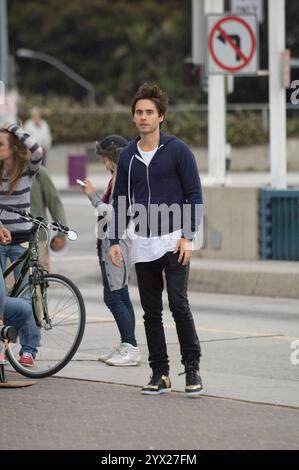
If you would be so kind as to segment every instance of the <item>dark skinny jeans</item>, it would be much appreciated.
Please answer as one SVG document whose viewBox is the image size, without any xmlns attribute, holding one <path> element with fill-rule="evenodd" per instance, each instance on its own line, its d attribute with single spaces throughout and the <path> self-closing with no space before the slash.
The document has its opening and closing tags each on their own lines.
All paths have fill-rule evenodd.
<svg viewBox="0 0 299 470">
<path fill-rule="evenodd" d="M 163 280 L 162 273 L 165 272 L 169 305 L 171 311 L 175 322 L 183 364 L 188 363 L 199 362 L 201 354 L 201 350 L 199 340 L 197 336 L 192 314 L 190 310 L 187 295 L 187 290 L 189 270 L 189 265 L 183 266 L 178 261 L 179 254 L 175 254 L 168 252 L 162 257 L 156 260 L 149 262 L 137 263 L 135 265 L 141 302 L 144 312 L 144 321 L 149 353 L 149 363 L 154 372 L 162 374 L 168 375 L 169 371 L 169 364 L 162 318 L 162 313 L 163 307 L 162 302 Z"/>
</svg>

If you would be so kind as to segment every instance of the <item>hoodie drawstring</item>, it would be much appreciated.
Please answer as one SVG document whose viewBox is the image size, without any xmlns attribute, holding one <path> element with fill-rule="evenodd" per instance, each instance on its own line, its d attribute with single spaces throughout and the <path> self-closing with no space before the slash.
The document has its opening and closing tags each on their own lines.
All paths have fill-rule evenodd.
<svg viewBox="0 0 299 470">
<path fill-rule="evenodd" d="M 136 155 L 133 155 L 130 161 L 128 173 L 128 190 L 129 208 L 129 216 L 132 216 L 132 212 L 131 211 L 132 207 L 131 194 L 130 190 L 131 170 L 132 162 L 135 156 Z"/>
</svg>

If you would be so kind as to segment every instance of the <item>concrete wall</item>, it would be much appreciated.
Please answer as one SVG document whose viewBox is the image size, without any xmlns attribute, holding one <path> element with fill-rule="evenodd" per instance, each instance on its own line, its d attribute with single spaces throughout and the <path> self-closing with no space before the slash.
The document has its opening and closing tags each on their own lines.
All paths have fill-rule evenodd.
<svg viewBox="0 0 299 470">
<path fill-rule="evenodd" d="M 195 256 L 213 259 L 242 260 L 255 260 L 259 259 L 259 217 L 258 215 L 259 205 L 258 199 L 259 195 L 259 188 L 239 188 L 217 187 L 204 187 L 203 190 L 205 212 L 204 223 L 204 248 L 195 252 Z"/>
<path fill-rule="evenodd" d="M 259 172 L 268 172 L 270 163 L 269 148 L 269 144 L 261 145 L 243 147 L 232 147 L 230 166 L 230 170 L 236 172 L 256 171 Z M 299 138 L 289 138 L 287 141 L 287 161 L 288 171 L 299 172 L 299 154 L 298 150 L 299 146 Z M 206 148 L 191 148 L 197 160 L 198 166 L 201 172 L 206 172 L 208 169 L 208 152 Z"/>
</svg>

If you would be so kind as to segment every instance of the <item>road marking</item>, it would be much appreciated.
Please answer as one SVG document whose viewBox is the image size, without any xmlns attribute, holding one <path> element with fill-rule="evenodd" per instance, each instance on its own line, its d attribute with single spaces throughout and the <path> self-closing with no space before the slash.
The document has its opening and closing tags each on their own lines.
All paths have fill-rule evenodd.
<svg viewBox="0 0 299 470">
<path fill-rule="evenodd" d="M 272 338 L 277 340 L 288 341 L 292 341 L 298 339 L 298 337 L 294 337 L 286 336 L 282 334 L 278 333 L 260 333 L 243 331 L 222 329 L 206 328 L 198 326 L 200 327 L 196 327 L 196 331 L 201 332 L 206 332 L 218 334 L 230 334 L 238 336 L 244 336 L 244 340 L 246 337 L 257 338 L 263 338 L 268 339 Z M 114 323 L 114 320 L 109 317 L 88 317 L 87 323 Z M 170 329 L 176 329 L 175 325 L 166 323 L 163 328 Z M 143 321 L 139 320 L 135 322 L 137 326 L 144 326 Z"/>
</svg>

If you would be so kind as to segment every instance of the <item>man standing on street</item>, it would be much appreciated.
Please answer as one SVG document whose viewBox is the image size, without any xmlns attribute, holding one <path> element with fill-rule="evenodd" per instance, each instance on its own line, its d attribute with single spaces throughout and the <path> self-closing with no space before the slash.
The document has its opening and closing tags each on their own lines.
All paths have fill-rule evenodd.
<svg viewBox="0 0 299 470">
<path fill-rule="evenodd" d="M 128 222 L 122 223 L 121 218 L 123 212 L 122 201 L 126 201 L 125 210 L 129 206 L 130 214 L 135 207 L 138 214 L 143 213 L 145 217 L 138 217 L 138 225 L 134 217 L 135 233 L 132 246 L 132 261 L 135 265 L 141 302 L 144 312 L 144 321 L 149 353 L 149 363 L 153 372 L 150 382 L 142 388 L 141 393 L 155 395 L 171 391 L 171 384 L 169 376 L 169 363 L 162 319 L 163 270 L 166 279 L 169 307 L 175 321 L 186 378 L 186 393 L 190 396 L 198 396 L 203 389 L 199 369 L 201 350 L 187 296 L 187 288 L 190 260 L 192 256 L 192 241 L 197 231 L 202 215 L 202 197 L 201 186 L 195 159 L 189 148 L 181 141 L 160 131 L 160 127 L 165 118 L 168 97 L 159 87 L 143 84 L 132 100 L 132 110 L 133 118 L 140 135 L 123 150 L 120 156 L 113 198 L 115 214 L 115 238 L 111 241 L 110 256 L 113 264 L 121 266 L 122 257 L 119 241 L 123 234 L 123 228 Z"/>
</svg>

